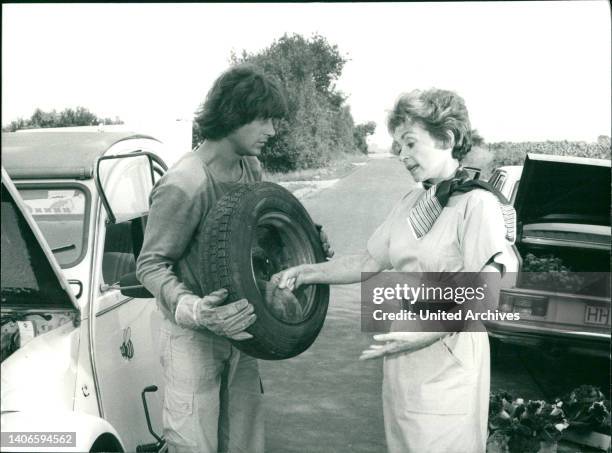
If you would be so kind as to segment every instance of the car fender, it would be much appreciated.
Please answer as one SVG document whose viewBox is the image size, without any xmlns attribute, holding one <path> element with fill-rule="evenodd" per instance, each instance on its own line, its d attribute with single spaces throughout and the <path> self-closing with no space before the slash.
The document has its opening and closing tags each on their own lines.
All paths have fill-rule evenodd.
<svg viewBox="0 0 612 453">
<path fill-rule="evenodd" d="M 112 439 L 117 447 L 117 451 L 126 451 L 123 443 L 115 428 L 107 421 L 101 418 L 84 413 L 74 412 L 61 412 L 20 411 L 16 412 L 5 412 L 1 414 L 2 436 L 2 452 L 89 452 L 96 441 L 103 436 Z M 73 433 L 75 442 L 70 446 L 63 446 L 59 443 L 38 448 L 34 443 L 23 447 L 9 443 L 11 433 Z"/>
</svg>

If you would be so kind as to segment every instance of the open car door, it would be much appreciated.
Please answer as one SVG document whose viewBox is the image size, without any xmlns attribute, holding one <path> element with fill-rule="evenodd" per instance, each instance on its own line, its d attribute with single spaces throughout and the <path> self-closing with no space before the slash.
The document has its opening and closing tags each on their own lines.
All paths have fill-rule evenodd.
<svg viewBox="0 0 612 453">
<path fill-rule="evenodd" d="M 135 279 L 136 260 L 142 245 L 146 220 L 149 209 L 149 195 L 157 178 L 167 169 L 162 160 L 152 153 L 138 149 L 118 154 L 112 154 L 100 157 L 95 166 L 94 177 L 103 210 L 99 218 L 97 248 L 94 258 L 98 291 L 94 299 L 92 315 L 92 342 L 95 359 L 102 410 L 106 419 L 120 430 L 120 435 L 130 452 L 152 441 L 148 429 L 149 420 L 154 432 L 160 433 L 162 429 L 163 378 L 158 349 L 159 330 L 162 316 L 153 297 L 142 288 L 143 296 L 135 298 L 122 290 L 121 281 L 130 275 L 136 286 L 141 286 Z M 147 409 L 142 408 L 145 388 L 147 393 Z"/>
</svg>

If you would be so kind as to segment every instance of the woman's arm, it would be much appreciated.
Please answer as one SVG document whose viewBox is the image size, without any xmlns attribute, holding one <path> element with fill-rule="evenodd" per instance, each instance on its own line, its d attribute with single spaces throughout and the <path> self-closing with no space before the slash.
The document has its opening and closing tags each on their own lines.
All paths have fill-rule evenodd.
<svg viewBox="0 0 612 453">
<path fill-rule="evenodd" d="M 374 274 L 381 272 L 384 268 L 366 251 L 360 254 L 341 257 L 325 262 L 314 264 L 306 264 L 293 267 L 276 274 L 272 277 L 272 281 L 277 282 L 280 289 L 286 288 L 293 290 L 304 284 L 341 284 L 356 283 L 362 281 L 362 273 L 366 272 Z"/>
<path fill-rule="evenodd" d="M 375 335 L 373 340 L 386 343 L 382 344 L 372 344 L 368 349 L 363 351 L 359 360 L 367 360 L 374 359 L 394 354 L 401 353 L 413 352 L 427 347 L 446 336 L 450 335 L 450 332 L 391 332 L 391 333 Z M 493 300 L 488 302 L 488 307 L 496 307 L 500 289 L 499 285 L 503 268 L 502 266 L 491 259 L 480 271 L 480 275 L 487 272 L 486 281 Z"/>
</svg>

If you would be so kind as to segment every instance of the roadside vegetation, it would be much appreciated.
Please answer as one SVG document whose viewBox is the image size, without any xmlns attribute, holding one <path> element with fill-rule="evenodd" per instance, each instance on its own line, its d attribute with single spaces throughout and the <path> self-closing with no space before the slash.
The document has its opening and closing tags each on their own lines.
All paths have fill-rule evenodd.
<svg viewBox="0 0 612 453">
<path fill-rule="evenodd" d="M 339 179 L 347 175 L 355 169 L 359 163 L 367 162 L 367 156 L 362 154 L 341 154 L 330 161 L 328 165 L 324 167 L 289 171 L 290 172 L 276 172 L 264 170 L 264 180 L 275 182 L 296 182 Z"/>
<path fill-rule="evenodd" d="M 266 74 L 276 80 L 285 92 L 288 106 L 288 116 L 276 123 L 276 136 L 271 139 L 263 150 L 260 159 L 265 169 L 272 173 L 286 173 L 341 165 L 347 155 L 362 155 L 368 152 L 366 137 L 374 133 L 377 124 L 370 122 L 356 125 L 347 102 L 347 96 L 336 88 L 336 82 L 341 75 L 348 57 L 341 53 L 337 46 L 329 43 L 325 37 L 318 35 L 307 38 L 297 34 L 283 36 L 261 51 L 254 53 L 233 54 L 230 58 L 231 64 L 249 63 L 259 67 Z M 197 125 L 194 125 L 193 141 L 196 145 L 201 140 Z"/>
<path fill-rule="evenodd" d="M 2 132 L 14 132 L 18 130 L 42 128 L 49 128 L 79 126 L 89 126 L 102 124 L 106 125 L 123 124 L 123 121 L 116 116 L 115 119 L 99 117 L 87 109 L 79 106 L 74 109 L 67 108 L 58 113 L 54 108 L 52 111 L 46 112 L 37 107 L 31 117 L 26 119 L 20 118 L 11 122 L 6 126 L 2 128 Z"/>
<path fill-rule="evenodd" d="M 610 136 L 600 135 L 595 142 L 573 141 L 520 142 L 501 142 L 485 144 L 469 153 L 466 159 L 466 165 L 472 164 L 481 168 L 483 177 L 488 177 L 494 169 L 500 166 L 515 165 L 522 165 L 528 152 L 529 153 L 546 154 L 604 159 L 611 159 L 611 141 Z"/>
</svg>

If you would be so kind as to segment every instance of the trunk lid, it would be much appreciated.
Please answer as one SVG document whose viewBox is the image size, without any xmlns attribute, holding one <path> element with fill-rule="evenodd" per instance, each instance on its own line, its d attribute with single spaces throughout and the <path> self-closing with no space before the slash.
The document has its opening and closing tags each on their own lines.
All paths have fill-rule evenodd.
<svg viewBox="0 0 612 453">
<path fill-rule="evenodd" d="M 534 223 L 566 223 L 610 226 L 610 189 L 611 185 L 610 160 L 535 154 L 527 154 L 514 205 L 516 209 L 518 222 L 523 225 Z"/>
<path fill-rule="evenodd" d="M 1 298 L 2 308 L 23 310 L 36 309 L 79 309 L 76 300 L 49 247 L 5 170 L 2 167 L 1 226 Z"/>
</svg>

